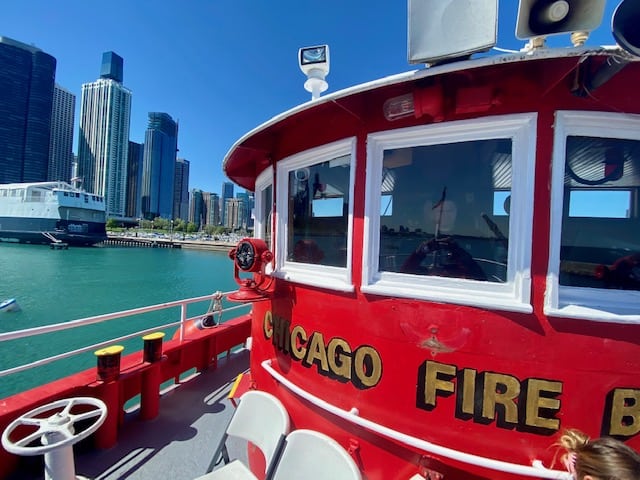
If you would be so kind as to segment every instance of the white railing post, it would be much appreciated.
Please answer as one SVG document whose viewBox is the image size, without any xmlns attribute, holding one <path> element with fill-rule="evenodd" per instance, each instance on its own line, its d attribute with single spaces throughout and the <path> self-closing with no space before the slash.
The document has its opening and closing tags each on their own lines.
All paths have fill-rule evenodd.
<svg viewBox="0 0 640 480">
<path fill-rule="evenodd" d="M 187 306 L 184 302 L 181 306 L 181 311 L 180 332 L 179 338 L 180 342 L 182 342 L 184 338 L 184 334 L 187 317 Z"/>
</svg>

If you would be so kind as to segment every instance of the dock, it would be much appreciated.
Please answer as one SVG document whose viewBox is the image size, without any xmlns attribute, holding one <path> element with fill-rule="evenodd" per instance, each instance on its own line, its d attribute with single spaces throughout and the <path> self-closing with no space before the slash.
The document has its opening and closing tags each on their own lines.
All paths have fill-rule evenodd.
<svg viewBox="0 0 640 480">
<path fill-rule="evenodd" d="M 128 247 L 165 248 L 195 249 L 227 252 L 235 247 L 236 243 L 221 242 L 219 241 L 170 239 L 166 238 L 154 238 L 130 236 L 121 236 L 108 234 L 108 239 L 100 243 L 105 246 Z"/>
</svg>

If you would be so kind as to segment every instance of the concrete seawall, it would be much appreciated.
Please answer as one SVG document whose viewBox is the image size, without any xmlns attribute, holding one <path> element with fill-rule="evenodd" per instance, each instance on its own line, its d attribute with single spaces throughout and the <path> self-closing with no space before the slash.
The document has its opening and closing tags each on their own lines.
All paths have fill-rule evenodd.
<svg viewBox="0 0 640 480">
<path fill-rule="evenodd" d="M 225 242 L 202 240 L 182 240 L 162 238 L 153 238 L 129 236 L 124 236 L 108 234 L 108 239 L 101 244 L 107 246 L 126 247 L 159 248 L 180 248 L 218 251 L 227 252 L 233 248 L 237 244 Z"/>
</svg>

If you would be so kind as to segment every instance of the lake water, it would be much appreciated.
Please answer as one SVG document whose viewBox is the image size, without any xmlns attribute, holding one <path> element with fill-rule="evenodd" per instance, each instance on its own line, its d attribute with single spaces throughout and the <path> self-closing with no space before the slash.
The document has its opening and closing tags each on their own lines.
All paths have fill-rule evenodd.
<svg viewBox="0 0 640 480">
<path fill-rule="evenodd" d="M 210 294 L 219 290 L 224 292 L 237 289 L 237 285 L 233 278 L 233 263 L 225 252 L 184 249 L 101 247 L 54 250 L 45 245 L 25 245 L 0 243 L 0 301 L 15 296 L 22 310 L 16 313 L 0 313 L 0 333 L 78 319 L 86 317 Z M 0 371 L 5 369 L 94 343 L 104 339 L 179 320 L 181 311 L 177 308 L 168 311 L 148 313 L 143 316 L 111 321 L 82 328 L 79 332 L 72 330 L 0 343 Z M 38 368 L 31 371 L 8 376 L 0 377 L 0 398 L 60 377 L 72 371 L 78 371 L 95 366 L 96 361 L 92 353 L 86 353 Z M 207 302 L 189 308 L 188 316 L 197 315 L 206 311 L 208 306 Z M 124 342 L 125 354 L 141 348 L 140 340 Z"/>
</svg>

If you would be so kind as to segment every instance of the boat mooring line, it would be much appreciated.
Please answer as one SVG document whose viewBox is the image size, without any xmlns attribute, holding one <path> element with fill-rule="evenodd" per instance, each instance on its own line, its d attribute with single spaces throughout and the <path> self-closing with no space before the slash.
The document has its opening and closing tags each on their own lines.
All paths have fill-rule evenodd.
<svg viewBox="0 0 640 480">
<path fill-rule="evenodd" d="M 397 431 L 380 424 L 359 416 L 352 412 L 359 412 L 355 406 L 349 411 L 335 406 L 299 387 L 277 371 L 271 366 L 272 362 L 269 358 L 260 364 L 272 377 L 294 393 L 318 407 L 354 424 L 358 425 L 373 432 L 423 451 L 449 458 L 460 462 L 498 471 L 531 477 L 543 478 L 559 480 L 571 480 L 572 476 L 567 472 L 549 469 L 545 468 L 540 460 L 533 460 L 531 466 L 516 464 L 479 456 L 434 444 L 418 438 Z"/>
</svg>

